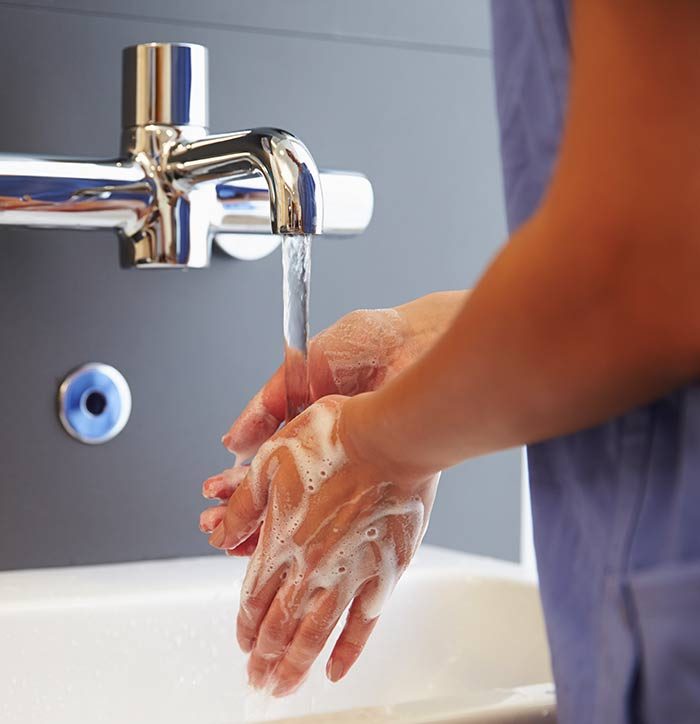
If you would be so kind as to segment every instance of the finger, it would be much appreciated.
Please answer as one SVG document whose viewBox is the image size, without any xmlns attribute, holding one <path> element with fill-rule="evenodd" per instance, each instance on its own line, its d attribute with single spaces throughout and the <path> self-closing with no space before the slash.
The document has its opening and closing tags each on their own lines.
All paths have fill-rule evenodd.
<svg viewBox="0 0 700 724">
<path fill-rule="evenodd" d="M 228 556 L 239 557 L 247 557 L 253 555 L 257 547 L 260 533 L 260 528 L 255 532 L 250 537 L 234 548 L 225 550 L 225 554 Z"/>
<path fill-rule="evenodd" d="M 245 460 L 251 458 L 260 446 L 274 433 L 285 418 L 286 408 L 286 391 L 284 377 L 284 369 L 281 365 L 268 381 L 246 406 L 229 430 L 222 438 L 222 442 L 229 451 L 237 455 L 239 460 Z"/>
<path fill-rule="evenodd" d="M 371 618 L 365 615 L 364 611 L 367 607 L 371 597 L 376 595 L 379 583 L 374 579 L 367 583 L 355 598 L 352 604 L 342 631 L 334 647 L 326 667 L 326 674 L 330 681 L 337 682 L 346 675 L 361 653 L 378 620 L 378 616 Z"/>
<path fill-rule="evenodd" d="M 338 384 L 338 380 L 331 369 L 328 357 L 329 346 L 327 342 L 330 330 L 325 330 L 310 340 L 308 351 L 309 391 L 312 400 L 316 400 L 328 395 L 342 392 Z"/>
<path fill-rule="evenodd" d="M 308 606 L 309 612 L 300 623 L 286 652 L 274 671 L 273 677 L 275 682 L 272 692 L 274 696 L 286 696 L 296 690 L 304 681 L 312 665 L 322 650 L 349 602 L 349 597 L 343 600 L 339 600 L 340 593 L 336 590 L 320 591 L 318 596 Z"/>
<path fill-rule="evenodd" d="M 200 514 L 200 519 L 199 526 L 201 531 L 205 533 L 211 533 L 224 517 L 226 506 L 222 505 L 207 509 Z M 225 550 L 226 555 L 237 557 L 247 557 L 253 554 L 257 546 L 259 538 L 259 528 L 250 537 L 234 548 Z"/>
<path fill-rule="evenodd" d="M 255 582 L 249 584 L 250 572 L 260 562 L 254 557 L 249 566 L 249 570 L 243 587 L 237 620 L 237 639 L 240 647 L 244 653 L 250 653 L 255 645 L 261 624 L 269 610 L 270 606 L 286 577 L 286 569 L 280 568 L 267 580 L 261 586 L 257 586 Z M 246 596 L 246 590 L 250 591 Z"/>
<path fill-rule="evenodd" d="M 264 688 L 276 666 L 282 657 L 293 638 L 299 622 L 299 617 L 298 613 L 301 607 L 303 584 L 299 585 L 284 584 L 277 592 L 258 628 L 255 638 L 255 644 L 248 662 L 248 674 L 251 685 L 257 688 Z"/>
<path fill-rule="evenodd" d="M 259 528 L 267 502 L 269 481 L 262 482 L 256 474 L 255 490 L 250 480 L 253 475 L 249 472 L 244 481 L 240 483 L 229 499 L 223 519 L 215 528 L 209 539 L 209 544 L 216 548 L 225 549 L 233 549 L 249 538 Z"/>
<path fill-rule="evenodd" d="M 248 466 L 237 466 L 225 470 L 221 473 L 213 476 L 205 480 L 202 486 L 202 496 L 208 499 L 213 499 L 228 500 L 247 474 Z"/>
<path fill-rule="evenodd" d="M 204 533 L 211 533 L 223 519 L 226 509 L 226 505 L 220 505 L 205 509 L 200 515 L 199 526 L 200 530 Z"/>
</svg>

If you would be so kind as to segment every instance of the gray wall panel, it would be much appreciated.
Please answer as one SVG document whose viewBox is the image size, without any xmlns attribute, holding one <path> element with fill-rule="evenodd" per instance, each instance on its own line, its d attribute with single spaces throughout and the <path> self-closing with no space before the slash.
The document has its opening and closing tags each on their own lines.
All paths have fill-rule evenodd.
<svg viewBox="0 0 700 724">
<path fill-rule="evenodd" d="M 279 361 L 281 346 L 280 253 L 256 263 L 237 262 L 217 253 L 209 270 L 183 273 L 119 270 L 117 244 L 112 234 L 2 229 L 0 233 L 0 323 L 4 332 L 0 368 L 5 385 L 1 418 L 0 495 L 0 568 L 111 561 L 196 554 L 209 550 L 195 523 L 202 505 L 198 482 L 229 462 L 217 441 L 238 410 Z M 0 151 L 113 156 L 119 147 L 120 48 L 148 40 L 186 40 L 210 47 L 213 131 L 260 125 L 285 126 L 302 136 L 321 165 L 365 171 L 376 186 L 376 214 L 368 233 L 357 239 L 341 242 L 317 240 L 314 253 L 312 324 L 316 331 L 353 308 L 395 304 L 431 290 L 471 285 L 505 236 L 490 59 L 383 44 L 370 45 L 288 35 L 270 36 L 211 27 L 140 23 L 128 18 L 0 6 L 0 62 L 6 70 L 2 90 L 4 112 L 0 118 Z M 514 558 L 518 553 L 519 455 L 512 451 L 471 462 L 445 473 L 427 540 L 473 551 Z M 106 445 L 86 448 L 67 437 L 56 420 L 54 401 L 57 384 L 70 369 L 90 359 L 115 364 L 128 378 L 134 397 L 133 416 L 121 436 Z M 415 2 L 410 6 L 430 19 L 433 4 Z M 99 7 L 124 7 L 104 0 Z"/>
<path fill-rule="evenodd" d="M 54 13 L 75 12 L 128 19 L 141 19 L 146 22 L 161 24 L 164 20 L 188 26 L 210 26 L 247 32 L 275 34 L 290 33 L 314 38 L 329 37 L 350 42 L 411 44 L 421 47 L 431 47 L 450 53 L 481 52 L 490 49 L 488 0 L 441 0 L 437 4 L 422 0 L 242 0 L 122 0 L 118 4 L 112 0 L 21 0 L 17 2 L 0 1 L 0 6 L 44 9 Z"/>
</svg>

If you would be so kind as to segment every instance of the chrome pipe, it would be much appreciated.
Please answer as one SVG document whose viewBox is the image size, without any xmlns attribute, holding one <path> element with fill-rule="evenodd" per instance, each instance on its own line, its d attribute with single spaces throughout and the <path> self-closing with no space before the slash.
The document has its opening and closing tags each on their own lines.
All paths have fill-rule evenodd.
<svg viewBox="0 0 700 724">
<path fill-rule="evenodd" d="M 153 199 L 151 188 L 142 167 L 133 161 L 108 161 L 102 162 L 78 161 L 0 154 L 0 224 L 5 225 L 50 228 L 92 229 L 115 228 L 127 234 L 134 232 L 148 213 Z"/>
<path fill-rule="evenodd" d="M 126 48 L 123 55 L 122 158 L 112 161 L 74 160 L 0 154 L 0 225 L 85 229 L 115 228 L 122 239 L 126 264 L 143 268 L 175 268 L 208 266 L 212 239 L 217 236 L 220 246 L 239 258 L 258 258 L 275 248 L 279 234 L 357 234 L 365 229 L 372 215 L 372 187 L 366 178 L 358 174 L 320 173 L 306 146 L 292 134 L 278 129 L 262 128 L 217 135 L 207 135 L 207 50 L 200 45 L 153 43 Z"/>
<path fill-rule="evenodd" d="M 145 43 L 124 48 L 122 59 L 122 128 L 142 127 L 154 124 L 206 129 L 208 125 L 208 54 L 205 46 L 185 43 Z"/>
</svg>

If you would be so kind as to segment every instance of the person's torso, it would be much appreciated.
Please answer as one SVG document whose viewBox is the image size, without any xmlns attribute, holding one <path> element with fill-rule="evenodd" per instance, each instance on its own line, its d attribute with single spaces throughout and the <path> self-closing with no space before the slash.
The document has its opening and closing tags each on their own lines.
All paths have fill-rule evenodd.
<svg viewBox="0 0 700 724">
<path fill-rule="evenodd" d="M 681 723 L 700 721 L 700 630 L 694 623 L 700 608 L 700 385 L 691 385 L 664 398 L 597 427 L 529 447 L 528 452 L 539 575 L 557 687 L 559 718 L 561 724 L 591 722 L 608 724 L 637 721 Z M 570 62 L 569 7 L 563 0 L 493 0 L 494 60 L 508 222 L 512 231 L 534 212 L 546 188 L 556 156 L 564 121 Z"/>
</svg>

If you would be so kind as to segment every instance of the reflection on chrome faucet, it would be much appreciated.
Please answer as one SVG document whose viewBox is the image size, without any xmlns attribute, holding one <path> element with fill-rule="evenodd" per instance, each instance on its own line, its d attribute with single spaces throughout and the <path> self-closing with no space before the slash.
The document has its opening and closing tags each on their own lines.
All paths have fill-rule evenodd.
<svg viewBox="0 0 700 724">
<path fill-rule="evenodd" d="M 373 199 L 371 185 L 363 175 L 319 171 L 308 149 L 293 135 L 280 129 L 264 128 L 208 136 L 207 50 L 199 45 L 153 43 L 125 48 L 123 60 L 122 158 L 112 161 L 82 161 L 0 154 L 0 224 L 36 227 L 90 229 L 115 228 L 123 241 L 125 264 L 145 268 L 180 268 L 208 266 L 213 237 L 245 234 L 246 258 L 256 258 L 274 247 L 259 234 L 355 234 L 363 231 L 371 219 Z M 256 240 L 260 240 L 260 254 L 255 251 Z"/>
</svg>

